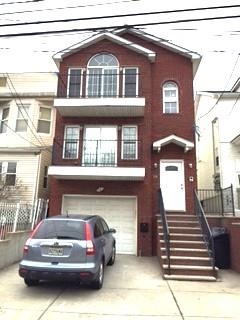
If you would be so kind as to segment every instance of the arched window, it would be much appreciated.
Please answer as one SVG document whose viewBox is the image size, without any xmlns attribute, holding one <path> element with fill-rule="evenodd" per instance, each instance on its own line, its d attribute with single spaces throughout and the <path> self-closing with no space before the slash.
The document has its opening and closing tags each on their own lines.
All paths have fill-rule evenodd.
<svg viewBox="0 0 240 320">
<path fill-rule="evenodd" d="M 113 55 L 104 53 L 103 54 L 99 54 L 91 58 L 88 65 L 87 76 L 88 76 L 87 85 L 87 97 L 116 97 L 118 93 L 118 81 L 119 65 L 117 59 Z"/>
<path fill-rule="evenodd" d="M 178 113 L 179 111 L 178 91 L 178 87 L 176 83 L 172 82 L 165 82 L 163 86 L 163 113 Z"/>
</svg>

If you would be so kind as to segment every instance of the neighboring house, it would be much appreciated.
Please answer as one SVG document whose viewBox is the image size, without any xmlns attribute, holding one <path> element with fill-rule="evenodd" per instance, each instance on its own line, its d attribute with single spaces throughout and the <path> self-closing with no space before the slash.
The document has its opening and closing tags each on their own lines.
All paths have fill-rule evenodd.
<svg viewBox="0 0 240 320">
<path fill-rule="evenodd" d="M 53 138 L 55 127 L 55 110 L 53 107 L 53 101 L 56 90 L 57 80 L 56 75 L 52 73 L 1 73 L 0 76 L 0 201 L 33 203 L 38 198 L 48 198 L 48 190 L 47 171 L 48 167 L 51 162 Z M 7 192 L 3 191 L 4 185 Z"/>
<path fill-rule="evenodd" d="M 198 92 L 196 98 L 196 124 L 198 128 L 199 136 L 197 148 L 198 189 L 213 189 L 226 188 L 232 185 L 233 187 L 235 209 L 240 210 L 240 126 L 239 122 L 240 116 L 240 78 L 230 91 L 216 91 Z"/>
<path fill-rule="evenodd" d="M 99 33 L 81 42 L 54 55 L 54 59 L 59 67 L 58 94 L 54 102 L 57 112 L 57 116 L 52 165 L 47 172 L 51 178 L 50 203 L 50 215 L 76 213 L 102 214 L 113 228 L 117 228 L 118 252 L 145 255 L 156 254 L 156 244 L 155 215 L 159 212 L 158 201 L 158 191 L 161 186 L 166 210 L 179 212 L 194 213 L 193 191 L 196 187 L 196 170 L 193 92 L 193 79 L 200 61 L 199 55 L 136 29 L 126 29 L 116 31 Z"/>
</svg>

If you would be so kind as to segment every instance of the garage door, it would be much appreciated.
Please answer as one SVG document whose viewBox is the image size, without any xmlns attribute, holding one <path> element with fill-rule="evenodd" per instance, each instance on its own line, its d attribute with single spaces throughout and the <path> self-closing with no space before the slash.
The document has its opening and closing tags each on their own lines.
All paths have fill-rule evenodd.
<svg viewBox="0 0 240 320">
<path fill-rule="evenodd" d="M 115 235 L 117 246 L 116 245 L 117 253 L 126 254 L 135 254 L 137 253 L 136 212 L 136 197 L 109 197 L 101 196 L 97 197 L 85 196 L 77 196 L 65 195 L 63 198 L 63 208 L 62 212 L 85 214 L 96 214 L 100 215 L 105 218 L 111 228 L 115 228 L 117 231 Z"/>
</svg>

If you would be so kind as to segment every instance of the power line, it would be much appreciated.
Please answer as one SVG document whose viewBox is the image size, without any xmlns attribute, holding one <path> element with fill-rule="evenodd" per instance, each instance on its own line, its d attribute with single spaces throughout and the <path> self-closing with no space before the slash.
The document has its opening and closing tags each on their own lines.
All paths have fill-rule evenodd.
<svg viewBox="0 0 240 320">
<path fill-rule="evenodd" d="M 225 85 L 225 88 L 224 89 L 220 94 L 213 106 L 204 114 L 199 117 L 198 120 L 202 119 L 204 117 L 210 113 L 215 107 L 219 102 L 223 96 L 226 91 L 226 89 L 231 79 L 232 75 L 233 75 L 238 64 L 238 61 L 240 57 L 240 54 L 238 54 L 232 70 L 230 75 Z M 238 101 L 238 98 L 237 99 Z"/>
<path fill-rule="evenodd" d="M 126 14 L 110 15 L 104 16 L 99 16 L 80 18 L 59 19 L 53 20 L 36 21 L 28 22 L 11 23 L 9 24 L 0 25 L 0 27 L 22 26 L 22 25 L 26 26 L 35 24 L 36 25 L 42 24 L 59 23 L 67 22 L 82 21 L 96 20 L 120 18 L 140 16 L 155 15 L 164 14 L 186 12 L 198 11 L 209 10 L 222 9 L 231 8 L 231 9 L 240 7 L 240 5 L 231 5 L 229 6 L 208 7 L 196 8 L 183 9 L 173 10 L 158 11 L 150 12 L 136 13 Z"/>
<path fill-rule="evenodd" d="M 240 15 L 230 15 L 228 16 L 211 17 L 205 18 L 186 19 L 167 21 L 157 22 L 139 23 L 124 25 L 118 25 L 108 26 L 96 27 L 76 28 L 61 30 L 55 30 L 28 32 L 1 34 L 0 33 L 0 37 L 13 37 L 28 36 L 32 36 L 46 34 L 52 34 L 67 33 L 72 32 L 89 31 L 93 31 L 91 32 L 112 29 L 132 28 L 136 27 L 147 26 L 157 25 L 170 24 L 182 23 L 193 22 L 205 21 L 218 20 L 229 19 L 240 18 Z"/>
<path fill-rule="evenodd" d="M 62 10 L 71 9 L 81 8 L 92 7 L 107 5 L 112 4 L 125 3 L 135 1 L 133 0 L 122 0 L 118 1 L 114 1 L 102 3 L 93 4 L 81 5 L 75 6 L 71 6 L 52 8 L 39 9 L 31 10 L 18 11 L 12 12 L 0 13 L 0 17 L 2 15 L 9 15 L 25 13 L 30 13 L 50 11 Z"/>
<path fill-rule="evenodd" d="M 18 1 L 10 2 L 6 3 L 8 2 L 2 3 L 0 3 L 0 5 L 5 5 L 20 4 L 32 3 L 44 1 L 46 0 L 28 0 L 26 1 Z"/>
</svg>

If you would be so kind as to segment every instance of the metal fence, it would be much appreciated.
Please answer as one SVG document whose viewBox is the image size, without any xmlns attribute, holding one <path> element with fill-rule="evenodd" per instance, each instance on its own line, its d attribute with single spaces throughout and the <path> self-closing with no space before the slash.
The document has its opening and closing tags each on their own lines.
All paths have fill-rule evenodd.
<svg viewBox="0 0 240 320">
<path fill-rule="evenodd" d="M 47 213 L 48 205 L 48 201 L 44 199 L 38 199 L 34 204 L 12 203 L 8 203 L 0 202 L 0 240 L 4 240 L 8 232 L 24 231 L 28 230 L 32 230 L 38 222 L 42 219 L 46 217 Z"/>
<path fill-rule="evenodd" d="M 233 189 L 232 184 L 230 187 L 217 189 L 218 190 L 206 189 L 199 189 L 197 190 L 197 194 L 206 215 L 207 214 L 219 215 L 230 214 L 235 215 L 234 203 L 233 194 Z"/>
</svg>

